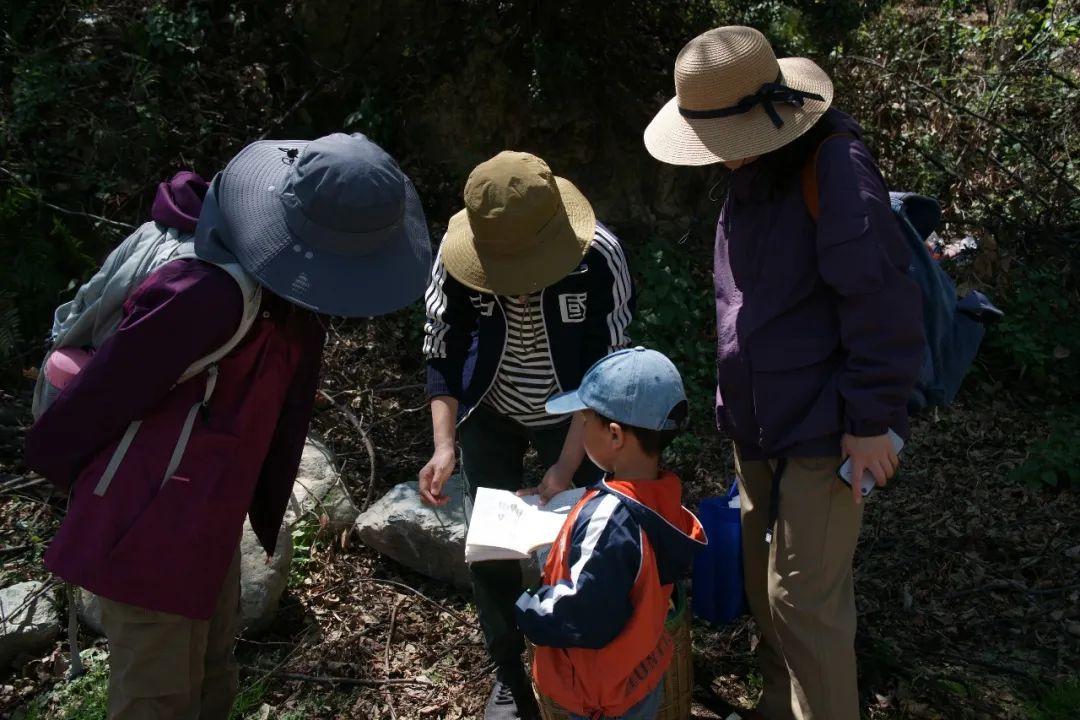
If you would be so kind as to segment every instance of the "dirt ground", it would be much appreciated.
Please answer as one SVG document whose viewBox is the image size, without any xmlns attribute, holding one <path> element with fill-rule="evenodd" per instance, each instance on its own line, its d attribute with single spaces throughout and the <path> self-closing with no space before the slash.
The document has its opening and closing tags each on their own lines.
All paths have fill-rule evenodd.
<svg viewBox="0 0 1080 720">
<path fill-rule="evenodd" d="M 1036 400 L 986 382 L 974 384 L 953 408 L 917 421 L 901 475 L 891 487 L 870 497 L 855 565 L 860 618 L 857 642 L 864 717 L 880 720 L 896 718 L 1023 718 L 1026 706 L 1047 687 L 1075 676 L 1080 663 L 1080 509 L 1075 492 L 1030 491 L 1007 480 L 1008 471 L 1023 459 L 1027 445 L 1046 436 L 1050 422 Z M 346 536 L 330 536 L 314 529 L 299 538 L 293 579 L 271 633 L 239 643 L 244 689 L 235 718 L 478 718 L 492 681 L 472 608 L 462 594 L 405 569 Z M 314 427 L 334 451 L 355 500 L 362 506 L 400 481 L 412 479 L 430 451 L 430 421 L 424 397 L 418 348 L 420 322 L 415 312 L 405 317 L 332 325 L 323 389 L 360 419 L 375 455 L 339 410 L 327 402 L 317 411 Z M 20 465 L 21 434 L 28 421 L 27 391 L 0 396 L 0 585 L 46 576 L 39 559 L 62 513 L 62 501 L 48 498 L 48 486 Z M 761 683 L 753 665 L 754 625 L 745 618 L 724 628 L 694 622 L 695 718 L 726 717 L 727 704 L 749 708 Z M 696 427 L 669 462 L 684 478 L 688 505 L 723 491 L 733 473 L 729 451 L 709 427 Z M 58 650 L 0 675 L 0 715 L 8 716 L 57 682 L 62 673 Z"/>
</svg>

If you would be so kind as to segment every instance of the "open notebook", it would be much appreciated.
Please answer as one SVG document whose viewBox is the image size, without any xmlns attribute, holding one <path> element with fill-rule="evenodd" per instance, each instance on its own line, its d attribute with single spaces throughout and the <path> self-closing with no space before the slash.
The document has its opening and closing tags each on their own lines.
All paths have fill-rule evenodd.
<svg viewBox="0 0 1080 720">
<path fill-rule="evenodd" d="M 574 488 L 555 495 L 547 504 L 541 507 L 538 495 L 520 497 L 509 491 L 478 487 L 466 537 L 465 562 L 505 559 L 526 559 L 535 550 L 554 542 L 567 515 L 585 492 L 586 488 Z"/>
</svg>

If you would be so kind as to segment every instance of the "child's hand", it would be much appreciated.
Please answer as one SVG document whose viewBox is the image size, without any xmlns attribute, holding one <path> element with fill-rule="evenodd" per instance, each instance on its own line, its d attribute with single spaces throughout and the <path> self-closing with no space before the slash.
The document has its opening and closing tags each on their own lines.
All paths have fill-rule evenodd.
<svg viewBox="0 0 1080 720">
<path fill-rule="evenodd" d="M 887 434 L 869 437 L 861 437 L 846 434 L 842 436 L 842 452 L 851 458 L 852 464 L 851 486 L 855 504 L 861 504 L 862 500 L 860 486 L 864 471 L 868 471 L 874 476 L 877 487 L 884 487 L 893 476 L 899 465 L 899 459 L 895 449 Z"/>
<path fill-rule="evenodd" d="M 555 495 L 570 488 L 574 469 L 568 469 L 558 463 L 548 469 L 541 483 L 536 487 L 519 490 L 516 495 L 523 496 L 539 494 L 541 506 L 546 504 Z"/>
</svg>

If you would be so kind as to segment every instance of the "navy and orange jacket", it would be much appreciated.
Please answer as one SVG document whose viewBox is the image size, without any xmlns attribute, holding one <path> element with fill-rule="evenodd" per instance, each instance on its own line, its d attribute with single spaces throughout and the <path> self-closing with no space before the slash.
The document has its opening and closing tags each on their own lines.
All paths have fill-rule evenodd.
<svg viewBox="0 0 1080 720">
<path fill-rule="evenodd" d="M 664 628 L 674 583 L 688 571 L 694 553 L 706 544 L 705 534 L 697 518 L 681 505 L 681 483 L 675 474 L 665 471 L 658 480 L 608 480 L 591 487 L 571 511 L 545 563 L 541 587 L 533 593 L 525 593 L 517 600 L 517 620 L 524 634 L 537 646 L 532 668 L 539 689 L 571 713 L 595 717 L 621 715 L 646 697 L 661 680 L 672 657 L 672 639 Z"/>
</svg>

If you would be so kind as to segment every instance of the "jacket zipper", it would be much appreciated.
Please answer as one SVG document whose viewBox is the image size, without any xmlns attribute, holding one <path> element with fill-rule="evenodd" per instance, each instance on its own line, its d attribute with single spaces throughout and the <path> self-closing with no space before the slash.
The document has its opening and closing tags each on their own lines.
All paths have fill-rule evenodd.
<svg viewBox="0 0 1080 720">
<path fill-rule="evenodd" d="M 548 330 L 544 308 L 544 294 L 547 288 L 543 288 L 540 294 L 540 307 L 541 323 L 544 330 L 548 346 L 548 356 L 551 364 L 552 372 L 558 392 L 563 392 L 563 388 L 561 384 L 555 364 L 552 347 L 551 335 Z"/>
</svg>

